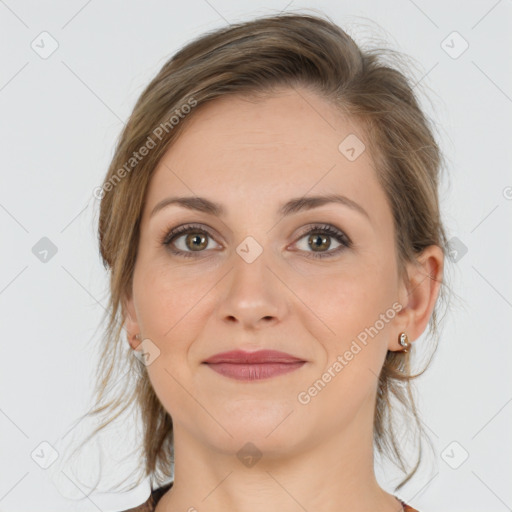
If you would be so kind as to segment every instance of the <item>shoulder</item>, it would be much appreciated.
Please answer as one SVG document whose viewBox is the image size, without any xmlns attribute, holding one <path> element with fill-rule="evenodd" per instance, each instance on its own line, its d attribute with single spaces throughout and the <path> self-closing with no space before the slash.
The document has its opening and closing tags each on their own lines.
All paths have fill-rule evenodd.
<svg viewBox="0 0 512 512">
<path fill-rule="evenodd" d="M 171 482 L 151 491 L 151 494 L 146 501 L 137 507 L 131 508 L 120 512 L 154 512 L 156 506 L 161 497 L 172 487 L 172 482 Z"/>
</svg>

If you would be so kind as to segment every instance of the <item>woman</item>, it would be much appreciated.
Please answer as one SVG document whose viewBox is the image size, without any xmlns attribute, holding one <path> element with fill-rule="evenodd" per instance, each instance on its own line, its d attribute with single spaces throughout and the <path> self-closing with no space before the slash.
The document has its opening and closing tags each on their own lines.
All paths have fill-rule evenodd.
<svg viewBox="0 0 512 512">
<path fill-rule="evenodd" d="M 383 490 L 374 475 L 374 448 L 395 458 L 405 468 L 393 421 L 404 422 L 408 413 L 421 428 L 412 399 L 410 358 L 414 343 L 428 326 L 435 333 L 437 304 L 441 294 L 446 238 L 440 217 L 437 190 L 442 155 L 405 75 L 382 61 L 383 51 L 363 52 L 346 33 L 329 20 L 310 15 L 286 14 L 269 16 L 217 30 L 191 42 L 170 59 L 143 92 L 121 136 L 100 193 L 99 241 L 103 260 L 111 273 L 110 315 L 98 386 L 99 402 L 117 364 L 126 364 L 118 353 L 124 349 L 134 354 L 127 364 L 138 376 L 136 387 L 119 400 L 95 412 L 112 413 L 135 402 L 143 420 L 144 476 L 152 477 L 152 496 L 136 510 L 203 510 L 395 512 L 414 509 L 396 495 Z M 393 417 L 393 402 L 404 407 Z M 397 489 L 412 477 L 419 461 Z"/>
</svg>

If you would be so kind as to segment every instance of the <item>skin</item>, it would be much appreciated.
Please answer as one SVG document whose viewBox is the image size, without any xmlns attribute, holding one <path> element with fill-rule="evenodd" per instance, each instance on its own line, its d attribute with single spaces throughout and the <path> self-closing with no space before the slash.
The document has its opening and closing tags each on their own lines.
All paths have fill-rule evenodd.
<svg viewBox="0 0 512 512">
<path fill-rule="evenodd" d="M 133 338 L 137 333 L 158 347 L 160 355 L 146 367 L 154 390 L 174 421 L 175 482 L 156 507 L 157 512 L 182 510 L 294 512 L 305 509 L 311 511 L 396 512 L 402 509 L 397 500 L 378 485 L 373 468 L 373 418 L 378 376 L 388 350 L 401 350 L 398 335 L 405 330 L 411 343 L 425 330 L 438 294 L 444 255 L 438 246 L 427 247 L 415 265 L 409 264 L 407 280 L 398 279 L 392 214 L 384 192 L 378 183 L 369 150 L 351 162 L 337 149 L 341 141 L 352 132 L 364 141 L 361 130 L 315 93 L 305 89 L 282 88 L 278 93 L 257 101 L 232 95 L 198 107 L 183 133 L 163 157 L 152 178 L 144 207 L 132 293 L 125 301 L 126 327 L 133 350 L 141 350 L 144 345 Z M 219 375 L 201 362 L 214 354 L 236 348 L 252 351 L 267 348 L 285 351 L 306 361 L 305 366 L 291 373 L 259 381 L 241 382 Z M 403 307 L 306 405 L 297 401 L 298 394 L 306 390 L 344 353 L 361 331 L 371 326 L 397 302 Z M 308 240 L 307 228 L 314 223 L 332 224 L 348 236 L 354 245 L 330 257 L 315 259 Z M 339 192 L 366 209 L 368 217 L 346 206 L 333 203 L 282 218 L 277 213 L 278 206 L 290 198 Z M 183 234 L 173 245 L 196 256 L 189 258 L 173 255 L 158 238 L 186 222 L 200 224 L 213 233 L 201 250 L 194 252 L 194 243 Z M 198 195 L 223 204 L 227 214 L 222 218 L 172 205 L 149 217 L 154 206 L 166 197 Z M 264 252 L 250 264 L 235 251 L 247 236 L 254 237 Z M 251 468 L 241 463 L 236 453 L 249 441 L 263 454 Z M 328 235 L 331 246 L 323 245 L 323 252 L 333 251 L 341 244 Z"/>
</svg>

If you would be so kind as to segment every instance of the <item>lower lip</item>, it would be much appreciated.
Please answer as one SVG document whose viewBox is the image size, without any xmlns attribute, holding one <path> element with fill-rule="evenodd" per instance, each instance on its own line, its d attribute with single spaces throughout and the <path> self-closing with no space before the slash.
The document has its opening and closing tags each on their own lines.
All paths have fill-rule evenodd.
<svg viewBox="0 0 512 512">
<path fill-rule="evenodd" d="M 306 361 L 299 361 L 292 363 L 274 363 L 246 364 L 224 363 L 206 363 L 211 369 L 223 375 L 237 380 L 248 381 L 260 380 L 269 378 L 291 372 L 298 369 L 304 365 Z"/>
</svg>

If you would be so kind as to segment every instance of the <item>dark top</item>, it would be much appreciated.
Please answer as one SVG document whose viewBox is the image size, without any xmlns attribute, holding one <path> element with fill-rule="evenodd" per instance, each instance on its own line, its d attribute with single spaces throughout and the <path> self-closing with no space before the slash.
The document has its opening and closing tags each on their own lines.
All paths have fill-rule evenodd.
<svg viewBox="0 0 512 512">
<path fill-rule="evenodd" d="M 152 491 L 147 501 L 140 505 L 121 512 L 154 512 L 157 504 L 160 499 L 172 486 L 173 481 Z M 408 505 L 399 498 L 395 496 L 401 503 L 403 507 L 404 512 L 420 512 Z"/>
<path fill-rule="evenodd" d="M 173 482 L 167 484 L 156 489 L 152 491 L 147 501 L 136 507 L 121 512 L 153 512 L 157 504 L 160 499 L 172 486 Z"/>
</svg>

